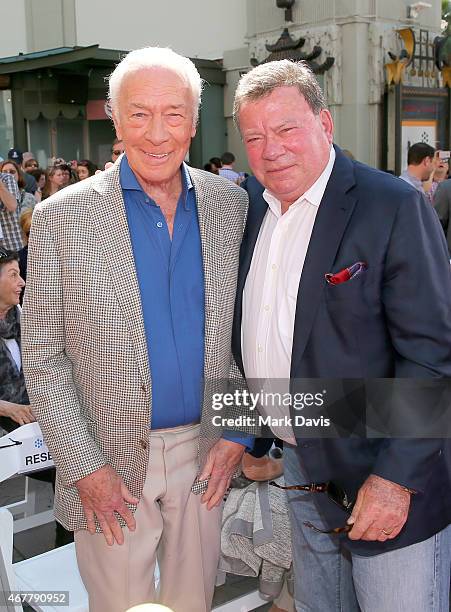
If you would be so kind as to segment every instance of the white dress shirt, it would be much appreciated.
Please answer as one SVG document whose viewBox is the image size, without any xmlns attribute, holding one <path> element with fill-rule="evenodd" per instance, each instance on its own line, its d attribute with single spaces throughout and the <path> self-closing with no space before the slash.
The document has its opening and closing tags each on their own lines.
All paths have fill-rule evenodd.
<svg viewBox="0 0 451 612">
<path fill-rule="evenodd" d="M 316 182 L 282 214 L 280 201 L 266 189 L 262 195 L 268 204 L 268 209 L 261 226 L 255 247 L 243 294 L 242 329 L 242 352 L 244 368 L 251 392 L 289 392 L 289 386 L 294 324 L 299 283 L 310 239 L 317 213 L 335 162 L 335 150 L 331 147 L 328 163 Z M 288 406 L 268 406 L 266 411 L 262 406 L 259 411 L 280 418 L 288 415 Z M 291 428 L 272 426 L 273 433 L 293 444 L 294 438 Z"/>
</svg>

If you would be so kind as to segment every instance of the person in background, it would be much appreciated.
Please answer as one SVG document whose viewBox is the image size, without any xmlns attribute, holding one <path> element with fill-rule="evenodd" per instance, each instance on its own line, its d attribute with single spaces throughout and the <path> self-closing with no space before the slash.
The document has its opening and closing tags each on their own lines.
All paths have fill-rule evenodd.
<svg viewBox="0 0 451 612">
<path fill-rule="evenodd" d="M 423 182 L 423 188 L 425 192 L 427 200 L 432 204 L 433 204 L 436 191 L 440 183 L 444 181 L 448 178 L 449 166 L 449 158 L 440 158 L 440 151 L 436 151 L 436 166 L 428 180 Z"/>
<path fill-rule="evenodd" d="M 209 163 L 212 165 L 213 171 L 215 174 L 219 174 L 219 170 L 222 166 L 221 159 L 218 157 L 212 157 L 211 159 L 210 157 Z"/>
<path fill-rule="evenodd" d="M 204 166 L 204 170 L 208 172 L 210 172 L 214 174 L 218 174 L 218 172 L 214 165 L 210 163 L 206 163 Z"/>
<path fill-rule="evenodd" d="M 8 160 L 13 161 L 19 166 L 22 166 L 23 162 L 23 154 L 19 149 L 13 148 L 8 151 Z M 34 195 L 37 188 L 36 182 L 34 178 L 28 174 L 25 174 L 25 191 Z"/>
<path fill-rule="evenodd" d="M 233 153 L 229 152 L 224 152 L 221 158 L 221 168 L 219 168 L 219 175 L 237 184 L 240 184 L 242 178 L 240 174 L 234 170 L 233 165 L 235 161 L 235 157 Z"/>
<path fill-rule="evenodd" d="M 97 165 L 92 162 L 93 161 L 87 160 L 82 160 L 77 162 L 77 172 L 78 178 L 80 181 L 90 177 L 94 175 L 98 169 Z"/>
<path fill-rule="evenodd" d="M 71 171 L 69 166 L 65 163 L 52 166 L 48 170 L 48 181 L 44 188 L 42 195 L 42 200 L 43 200 L 56 193 L 67 185 L 70 179 L 70 175 Z"/>
<path fill-rule="evenodd" d="M 117 138 L 116 137 L 112 144 L 111 153 L 111 162 L 115 162 L 118 158 L 124 151 L 124 145 L 121 139 Z"/>
<path fill-rule="evenodd" d="M 25 208 L 29 208 L 33 210 L 36 203 L 36 199 L 32 194 L 25 191 L 25 174 L 20 166 L 14 162 L 6 160 L 0 166 L 0 172 L 7 173 L 14 177 L 19 189 L 20 194 L 19 203 L 19 212 L 18 210 L 19 218 Z"/>
<path fill-rule="evenodd" d="M 24 171 L 25 172 L 30 173 L 31 170 L 34 170 L 38 168 L 38 164 L 37 160 L 33 158 L 29 158 L 29 159 L 23 161 L 22 167 Z"/>
<path fill-rule="evenodd" d="M 63 187 L 73 184 L 79 180 L 77 172 L 73 168 L 71 164 L 70 163 L 66 163 L 62 168 L 64 177 Z"/>
<path fill-rule="evenodd" d="M 451 262 L 451 180 L 443 180 L 438 185 L 434 195 L 433 205 L 440 221 L 447 243 L 450 259 Z"/>
<path fill-rule="evenodd" d="M 23 244 L 19 222 L 19 207 L 20 193 L 17 181 L 11 174 L 0 172 L 0 247 L 11 250 L 16 251 L 20 250 L 23 246 Z"/>
<path fill-rule="evenodd" d="M 35 179 L 37 183 L 37 189 L 34 195 L 36 202 L 40 202 L 42 199 L 42 194 L 48 180 L 48 175 L 47 170 L 40 168 L 35 169 L 28 171 Z"/>
<path fill-rule="evenodd" d="M 30 151 L 26 151 L 22 153 L 22 163 L 23 167 L 26 165 L 24 164 L 30 160 L 36 160 L 35 154 Z"/>
<path fill-rule="evenodd" d="M 400 178 L 416 188 L 421 194 L 425 195 L 425 192 L 423 188 L 423 181 L 428 180 L 431 174 L 435 169 L 436 162 L 435 159 L 435 149 L 429 145 L 423 142 L 412 144 L 408 151 L 407 164 L 408 164 L 407 168 L 400 176 Z"/>
<path fill-rule="evenodd" d="M 19 303 L 22 290 L 25 284 L 20 275 L 18 254 L 0 248 L 0 424 L 2 428 L 9 432 L 21 425 L 36 421 L 30 405 L 22 368 L 20 346 L 20 310 Z"/>
</svg>

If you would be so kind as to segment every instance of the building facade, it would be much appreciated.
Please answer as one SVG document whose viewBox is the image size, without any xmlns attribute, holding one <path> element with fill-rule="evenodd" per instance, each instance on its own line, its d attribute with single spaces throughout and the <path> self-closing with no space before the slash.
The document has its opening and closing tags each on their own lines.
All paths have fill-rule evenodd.
<svg viewBox="0 0 451 612">
<path fill-rule="evenodd" d="M 0 155 L 4 155 L 11 146 L 34 151 L 42 165 L 50 157 L 57 155 L 70 159 L 87 157 L 100 164 L 108 158 L 114 130 L 103 109 L 106 93 L 105 77 L 110 73 L 125 51 L 149 45 L 168 46 L 192 58 L 206 82 L 198 131 L 190 152 L 190 162 L 200 166 L 212 156 L 220 155 L 227 146 L 224 115 L 224 90 L 225 78 L 220 61 L 224 50 L 242 45 L 246 26 L 246 5 L 242 0 L 213 1 L 208 3 L 203 0 L 152 2 L 141 0 L 130 0 L 124 5 L 105 0 L 17 0 L 13 3 L 0 0 L 1 14 L 7 18 L 8 27 L 2 29 L 0 40 Z"/>
<path fill-rule="evenodd" d="M 302 47 L 307 55 L 317 47 L 323 51 L 316 61 L 320 65 L 333 59 L 333 65 L 317 78 L 323 87 L 335 124 L 335 142 L 352 152 L 357 159 L 373 166 L 400 173 L 405 164 L 405 154 L 408 143 L 423 139 L 440 148 L 449 149 L 450 136 L 449 115 L 449 87 L 446 82 L 446 60 L 438 67 L 434 58 L 438 47 L 434 43 L 441 35 L 441 0 L 430 0 L 430 7 L 414 9 L 418 3 L 406 0 L 247 0 L 247 34 L 242 48 L 224 52 L 224 68 L 227 74 L 227 88 L 225 106 L 229 147 L 240 152 L 239 165 L 245 165 L 245 157 L 240 145 L 239 135 L 234 132 L 232 125 L 233 93 L 240 75 L 249 69 L 251 62 L 263 62 L 270 54 L 267 47 L 275 44 L 286 27 L 293 40 L 306 39 Z M 406 50 L 406 41 L 410 35 L 415 43 Z M 289 21 L 285 19 L 287 6 L 291 6 Z M 394 81 L 390 76 L 394 70 L 396 74 Z M 409 119 L 419 123 L 409 125 Z"/>
</svg>

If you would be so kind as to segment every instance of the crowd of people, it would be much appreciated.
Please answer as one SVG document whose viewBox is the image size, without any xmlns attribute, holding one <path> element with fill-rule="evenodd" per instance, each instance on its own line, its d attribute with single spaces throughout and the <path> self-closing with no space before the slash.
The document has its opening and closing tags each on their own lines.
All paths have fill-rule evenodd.
<svg viewBox="0 0 451 612">
<path fill-rule="evenodd" d="M 334 402 L 332 415 L 353 417 L 365 407 L 366 397 L 355 380 L 450 378 L 451 374 L 451 275 L 444 233 L 434 208 L 446 183 L 447 156 L 419 142 L 411 147 L 406 172 L 399 178 L 357 162 L 333 143 L 333 120 L 316 79 L 305 63 L 284 60 L 262 64 L 241 77 L 235 96 L 234 119 L 243 140 L 253 176 L 245 177 L 234 169 L 233 153 L 210 159 L 203 171 L 184 162 L 197 126 L 202 84 L 194 63 L 168 49 L 148 48 L 129 52 L 109 77 L 109 101 L 117 137 L 112 146 L 112 166 L 85 181 L 97 171 L 87 160 L 74 166 L 57 161 L 46 173 L 13 148 L 0 173 L 0 357 L 13 384 L 0 386 L 0 412 L 18 425 L 37 418 L 56 465 L 55 517 L 74 536 L 79 570 L 87 590 L 91 612 L 123 612 L 134 604 L 159 601 L 176 612 L 208 612 L 211 608 L 220 554 L 221 505 L 246 456 L 256 447 L 262 431 L 249 408 L 224 410 L 225 425 L 218 425 L 210 391 L 225 400 L 228 379 L 243 389 L 259 392 L 261 381 L 283 381 L 289 394 L 309 395 L 314 380 L 352 382 L 350 393 Z M 285 491 L 290 525 L 294 590 L 290 609 L 326 612 L 448 612 L 451 558 L 451 457 L 449 440 L 435 436 L 364 437 L 356 430 L 340 438 L 318 428 L 316 437 L 294 426 L 292 406 L 284 406 L 284 428 L 270 420 L 269 433 L 283 444 L 283 478 L 270 483 Z M 30 232 L 23 314 L 19 306 L 24 285 L 18 260 Z M 38 206 L 23 194 L 33 193 L 29 172 L 46 201 Z M 155 591 L 154 572 L 157 558 L 160 570 L 159 592 Z M 260 415 L 274 417 L 271 406 L 261 404 Z M 428 411 L 429 387 L 421 406 Z"/>
<path fill-rule="evenodd" d="M 33 211 L 36 204 L 48 198 L 67 186 L 87 178 L 95 174 L 97 166 L 89 160 L 83 160 L 67 162 L 61 158 L 54 159 L 46 169 L 39 167 L 37 161 L 31 152 L 21 152 L 18 148 L 13 148 L 8 151 L 6 158 L 0 161 L 0 246 L 9 250 L 20 251 L 27 243 L 26 235 L 21 227 L 21 217 L 28 210 Z"/>
<path fill-rule="evenodd" d="M 238 172 L 234 169 L 235 157 L 232 152 L 224 152 L 221 157 L 212 157 L 204 166 L 204 170 L 208 171 L 226 178 L 239 185 L 247 178 L 248 174 L 244 172 Z"/>
</svg>

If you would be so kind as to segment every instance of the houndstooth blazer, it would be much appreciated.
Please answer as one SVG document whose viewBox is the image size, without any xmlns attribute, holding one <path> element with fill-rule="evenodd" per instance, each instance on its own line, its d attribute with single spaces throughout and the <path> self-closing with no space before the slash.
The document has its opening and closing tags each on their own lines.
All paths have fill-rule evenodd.
<svg viewBox="0 0 451 612">
<path fill-rule="evenodd" d="M 151 420 L 152 385 L 141 306 L 140 296 L 119 176 L 119 163 L 108 170 L 63 190 L 36 207 L 33 218 L 29 247 L 26 294 L 22 319 L 23 365 L 31 403 L 57 467 L 55 516 L 67 529 L 75 530 L 86 527 L 82 506 L 74 483 L 104 465 L 109 464 L 121 475 L 133 495 L 140 498 L 147 471 L 149 456 L 149 424 Z M 196 194 L 202 248 L 205 284 L 205 380 L 228 378 L 231 358 L 231 334 L 240 245 L 247 208 L 247 194 L 228 180 L 197 169 L 188 168 Z M 206 393 L 202 414 L 199 444 L 199 467 L 203 465 L 208 450 L 221 434 L 221 430 L 212 425 L 211 406 Z"/>
</svg>

